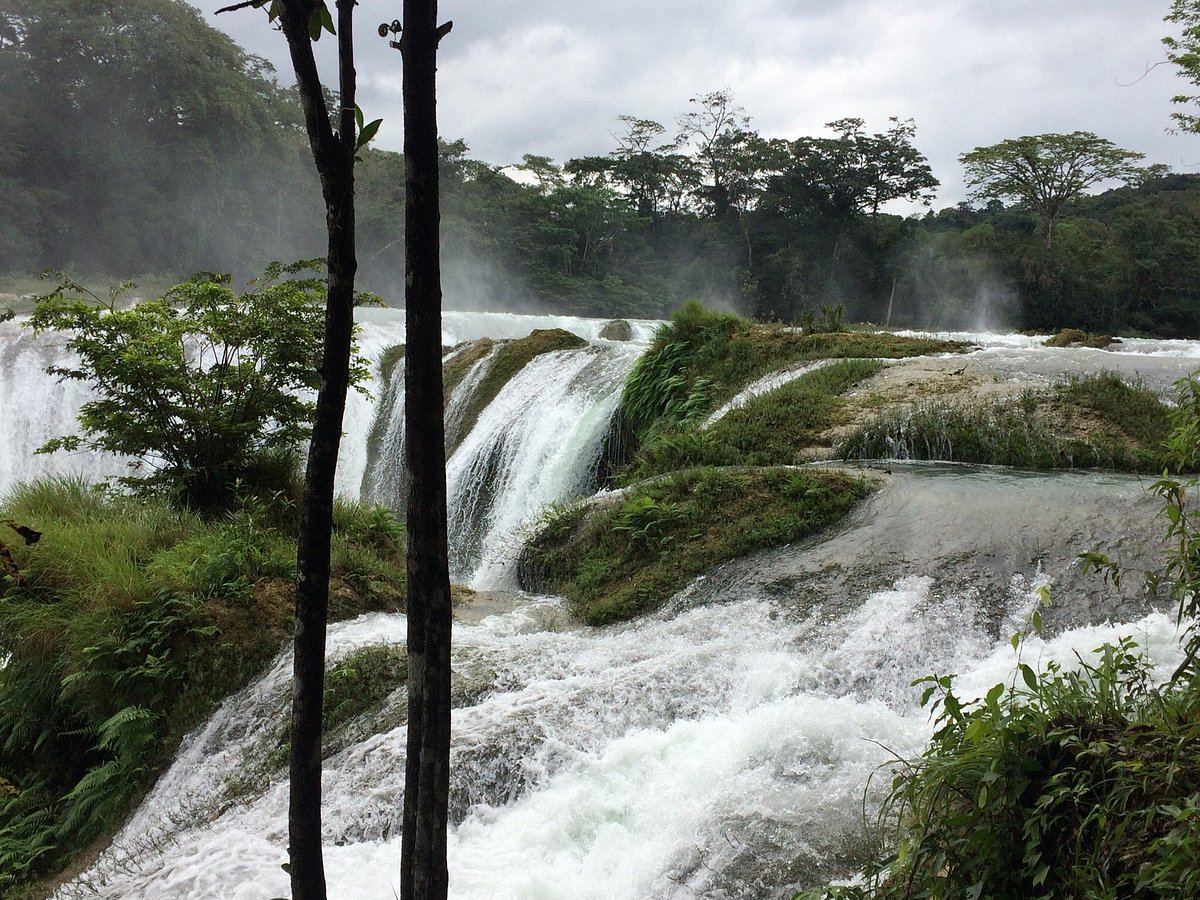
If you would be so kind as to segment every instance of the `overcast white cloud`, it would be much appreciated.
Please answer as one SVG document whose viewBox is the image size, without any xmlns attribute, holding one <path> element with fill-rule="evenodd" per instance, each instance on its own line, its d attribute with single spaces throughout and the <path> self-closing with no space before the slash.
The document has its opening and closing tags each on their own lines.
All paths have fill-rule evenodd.
<svg viewBox="0 0 1200 900">
<path fill-rule="evenodd" d="M 617 115 L 630 114 L 660 121 L 670 129 L 693 95 L 729 87 L 764 136 L 791 138 L 822 132 L 823 123 L 846 116 L 863 117 L 871 130 L 884 130 L 889 116 L 913 117 L 918 125 L 917 142 L 943 183 L 936 206 L 955 203 L 965 195 L 957 156 L 976 146 L 1025 134 L 1088 129 L 1182 172 L 1200 168 L 1200 137 L 1169 134 L 1171 99 L 1182 84 L 1167 64 L 1145 71 L 1163 57 L 1167 0 L 847 0 L 720 0 L 615 0 L 605 3 L 556 0 L 441 0 L 441 17 L 455 21 L 439 56 L 439 118 L 444 137 L 466 139 L 473 157 L 504 165 L 532 152 L 561 160 L 611 150 Z M 360 102 L 369 117 L 385 117 L 377 142 L 389 150 L 401 148 L 399 57 L 374 32 L 375 24 L 400 16 L 400 0 L 361 0 L 358 14 Z M 285 80 L 290 80 L 284 41 L 257 10 L 213 16 L 222 0 L 201 0 L 196 4 L 211 22 L 249 49 L 272 60 Z M 321 41 L 324 56 L 334 50 L 333 41 Z"/>
</svg>

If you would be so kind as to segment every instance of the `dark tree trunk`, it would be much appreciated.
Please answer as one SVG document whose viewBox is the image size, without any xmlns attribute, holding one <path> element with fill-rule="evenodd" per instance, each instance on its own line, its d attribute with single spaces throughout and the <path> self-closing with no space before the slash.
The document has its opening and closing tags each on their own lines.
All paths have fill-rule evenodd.
<svg viewBox="0 0 1200 900">
<path fill-rule="evenodd" d="M 401 46 L 403 65 L 404 143 L 406 174 L 405 262 L 406 266 L 405 447 L 408 484 L 407 508 L 408 662 L 409 711 L 401 863 L 401 900 L 445 900 L 448 883 L 446 848 L 449 782 L 451 605 L 449 584 L 441 347 L 441 311 L 438 156 L 435 93 L 436 48 L 449 25 L 437 28 L 437 0 L 405 0 Z"/>
<path fill-rule="evenodd" d="M 321 745 L 325 647 L 330 569 L 330 547 L 335 473 L 348 385 L 353 329 L 354 282 L 357 265 L 355 249 L 354 162 L 356 135 L 354 115 L 355 85 L 352 20 L 354 0 L 337 0 L 337 28 L 340 101 L 337 134 L 333 130 L 314 59 L 308 25 L 317 5 L 311 0 L 284 0 L 279 14 L 298 82 L 310 145 L 321 182 L 327 217 L 327 293 L 324 346 L 320 366 L 321 376 L 305 478 L 298 537 L 294 674 L 290 753 L 289 856 L 293 900 L 324 900 L 326 892 L 321 841 Z"/>
</svg>

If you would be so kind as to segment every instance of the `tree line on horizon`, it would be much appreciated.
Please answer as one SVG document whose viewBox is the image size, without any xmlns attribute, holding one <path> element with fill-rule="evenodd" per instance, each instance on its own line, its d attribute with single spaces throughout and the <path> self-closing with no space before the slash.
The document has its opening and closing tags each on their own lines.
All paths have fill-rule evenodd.
<svg viewBox="0 0 1200 900">
<path fill-rule="evenodd" d="M 826 307 L 842 306 L 848 318 L 902 327 L 1058 329 L 1200 337 L 1200 177 L 1136 164 L 1139 156 L 1085 132 L 1016 138 L 961 155 L 974 191 L 971 201 L 908 218 L 885 211 L 892 200 L 931 204 L 938 181 L 916 145 L 913 120 L 894 118 L 878 133 L 854 116 L 828 123 L 828 134 L 787 140 L 763 138 L 728 90 L 699 94 L 672 126 L 631 115 L 620 116 L 610 152 L 561 162 L 529 153 L 513 167 L 473 160 L 464 140 L 441 142 L 445 297 L 449 307 L 553 312 L 611 317 L 661 317 L 691 298 L 761 318 L 801 322 Z M 319 256 L 324 243 L 323 219 L 295 93 L 280 86 L 270 65 L 206 24 L 197 11 L 175 0 L 132 0 L 115 10 L 97 0 L 14 0 L 0 16 L 0 126 L 8 137 L 0 157 L 0 273 L 29 274 L 48 268 L 120 280 L 154 273 L 178 279 L 197 271 L 227 271 L 244 280 L 269 262 Z M 402 294 L 403 156 L 367 147 L 356 172 L 361 286 L 397 300 Z M 1040 190 L 1048 174 L 1058 190 Z"/>
</svg>

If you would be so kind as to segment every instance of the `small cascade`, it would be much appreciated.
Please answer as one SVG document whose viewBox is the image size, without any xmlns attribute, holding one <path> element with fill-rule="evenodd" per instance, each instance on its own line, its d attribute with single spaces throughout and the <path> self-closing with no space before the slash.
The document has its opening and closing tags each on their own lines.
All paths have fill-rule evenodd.
<svg viewBox="0 0 1200 900">
<path fill-rule="evenodd" d="M 0 493 L 19 482 L 53 474 L 86 473 L 92 477 L 127 475 L 129 461 L 112 455 L 83 451 L 37 456 L 34 451 L 52 437 L 77 433 L 76 412 L 92 395 L 86 386 L 77 381 L 61 381 L 45 372 L 48 366 L 71 366 L 74 357 L 65 350 L 65 337 L 55 334 L 34 335 L 24 324 L 25 316 L 0 323 L 0 416 L 4 424 L 0 432 Z"/>
<path fill-rule="evenodd" d="M 774 371 L 749 384 L 705 419 L 701 427 L 705 429 L 710 428 L 731 411 L 744 407 L 754 398 L 771 392 L 812 372 L 838 361 L 834 359 L 823 359 L 810 362 L 793 364 Z"/>
<path fill-rule="evenodd" d="M 519 549 L 519 529 L 552 503 L 566 500 L 591 489 L 603 442 L 623 384 L 641 348 L 615 344 L 546 353 L 533 359 L 505 385 L 449 459 L 447 476 L 450 511 L 451 570 L 457 578 L 470 579 L 473 587 L 509 587 L 511 562 Z"/>
<path fill-rule="evenodd" d="M 393 368 L 389 381 L 378 388 L 379 397 L 374 422 L 367 440 L 367 462 L 358 493 L 363 501 L 387 506 L 402 517 L 407 490 L 405 463 L 405 422 L 404 405 L 405 367 L 398 363 Z M 461 440 L 467 404 L 488 369 L 495 354 L 494 347 L 471 366 L 453 390 L 445 406 L 446 447 L 448 455 Z M 471 347 L 471 343 L 463 343 L 443 356 L 443 365 L 451 362 Z"/>
<path fill-rule="evenodd" d="M 446 404 L 445 425 L 447 452 L 451 455 L 469 433 L 471 423 L 467 421 L 469 401 L 476 393 L 491 367 L 499 347 L 493 345 L 484 356 L 474 363 L 453 390 Z"/>
</svg>

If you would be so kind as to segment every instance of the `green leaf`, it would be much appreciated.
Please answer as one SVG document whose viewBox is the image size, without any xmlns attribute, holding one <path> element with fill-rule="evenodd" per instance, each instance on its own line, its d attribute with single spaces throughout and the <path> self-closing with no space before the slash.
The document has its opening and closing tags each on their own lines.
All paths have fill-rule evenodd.
<svg viewBox="0 0 1200 900">
<path fill-rule="evenodd" d="M 315 42 L 319 40 L 323 29 L 331 34 L 336 34 L 334 24 L 328 8 L 323 1 L 315 7 L 310 17 L 309 24 L 310 39 Z"/>
<path fill-rule="evenodd" d="M 1022 678 L 1025 683 L 1031 690 L 1037 692 L 1039 685 L 1038 677 L 1031 667 L 1026 664 L 1022 663 L 1019 668 Z"/>
<path fill-rule="evenodd" d="M 381 125 L 382 119 L 376 119 L 362 127 L 357 139 L 356 150 L 360 149 L 367 145 L 374 137 Z"/>
</svg>

